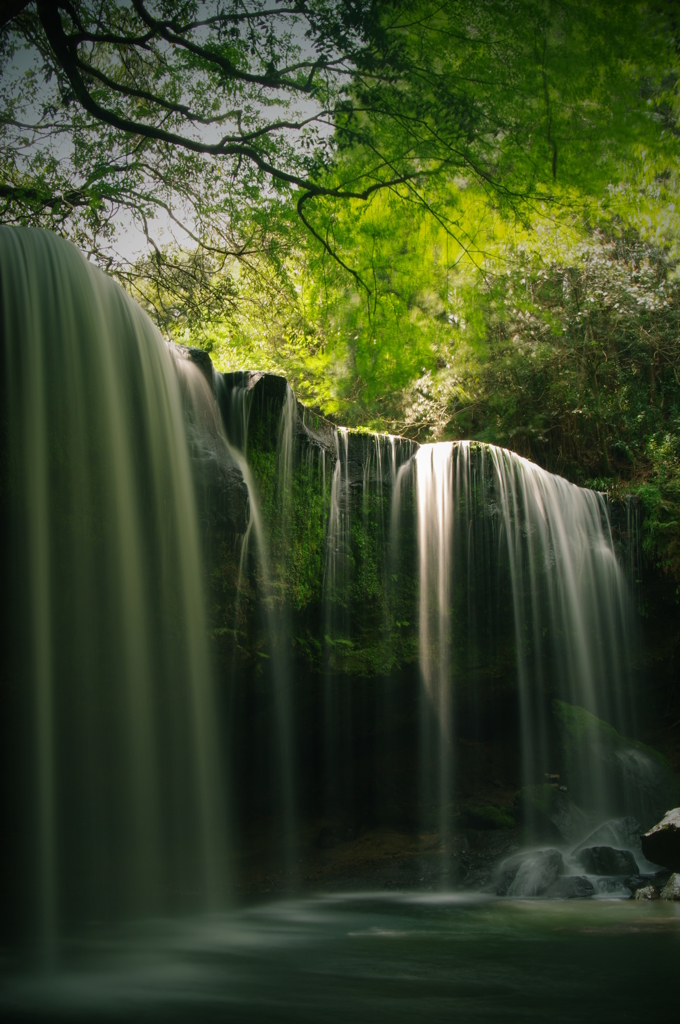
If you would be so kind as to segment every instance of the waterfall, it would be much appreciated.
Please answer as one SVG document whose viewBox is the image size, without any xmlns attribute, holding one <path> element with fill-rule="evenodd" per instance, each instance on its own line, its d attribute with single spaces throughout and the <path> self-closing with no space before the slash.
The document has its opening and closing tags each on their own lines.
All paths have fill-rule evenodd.
<svg viewBox="0 0 680 1024">
<path fill-rule="evenodd" d="M 3 929 L 13 929 L 53 964 L 62 935 L 75 924 L 220 905 L 226 883 L 225 799 L 216 727 L 217 711 L 207 642 L 197 512 L 177 374 L 166 344 L 144 313 L 114 282 L 90 265 L 73 246 L 43 231 L 0 228 L 3 436 L 3 513 L 10 546 L 3 575 L 6 615 L 2 640 L 2 693 L 3 745 L 7 784 L 2 818 L 17 837 L 12 889 L 4 887 Z"/>
<path fill-rule="evenodd" d="M 625 730 L 631 723 L 631 606 L 624 576 L 615 556 L 603 495 L 574 486 L 509 451 L 488 445 L 459 442 L 421 446 L 416 456 L 419 574 L 420 666 L 423 692 L 421 772 L 425 804 L 435 807 L 440 831 L 449 831 L 455 764 L 456 705 L 460 704 L 468 732 L 473 731 L 480 700 L 492 699 L 504 708 L 504 683 L 512 660 L 517 683 L 523 785 L 539 784 L 556 771 L 556 743 L 550 715 L 550 697 L 557 697 Z M 586 773 L 590 780 L 589 809 L 594 813 L 606 813 L 610 800 L 599 751 L 591 747 Z"/>
</svg>

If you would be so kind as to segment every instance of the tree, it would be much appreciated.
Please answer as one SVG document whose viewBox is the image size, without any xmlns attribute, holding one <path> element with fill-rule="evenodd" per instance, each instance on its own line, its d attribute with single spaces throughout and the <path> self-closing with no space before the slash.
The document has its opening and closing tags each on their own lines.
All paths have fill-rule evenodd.
<svg viewBox="0 0 680 1024">
<path fill-rule="evenodd" d="M 179 243 L 202 249 L 201 273 L 218 274 L 227 254 L 243 255 L 286 244 L 276 216 L 293 203 L 306 229 L 369 290 L 371 286 L 332 241 L 333 212 L 338 203 L 362 202 L 387 189 L 439 216 L 446 232 L 455 230 L 431 198 L 433 180 L 475 179 L 494 203 L 525 215 L 532 202 L 573 200 L 570 188 L 592 193 L 610 173 L 624 146 L 640 145 L 658 131 L 659 110 L 667 110 L 666 18 L 627 0 L 615 4 L 580 0 L 484 0 L 271 0 L 130 0 L 12 0 L 3 10 L 0 221 L 41 224 L 65 233 L 114 270 L 126 262 L 115 245 L 130 224 L 142 231 L 155 254 L 144 273 L 161 266 L 166 256 L 153 230 L 154 217 L 177 229 Z"/>
</svg>

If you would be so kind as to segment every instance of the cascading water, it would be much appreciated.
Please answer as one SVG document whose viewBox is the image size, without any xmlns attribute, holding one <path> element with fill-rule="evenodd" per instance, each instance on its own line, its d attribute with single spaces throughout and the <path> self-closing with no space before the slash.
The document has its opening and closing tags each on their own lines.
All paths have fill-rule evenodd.
<svg viewBox="0 0 680 1024">
<path fill-rule="evenodd" d="M 420 596 L 420 663 L 424 694 L 422 768 L 425 802 L 438 806 L 439 827 L 444 833 L 449 829 L 453 771 L 454 701 L 464 704 L 468 724 L 474 717 L 484 686 L 508 673 L 502 665 L 502 638 L 513 632 L 512 659 L 517 679 L 523 785 L 541 784 L 555 769 L 557 754 L 549 704 L 551 696 L 582 708 L 620 728 L 630 724 L 631 611 L 625 579 L 615 557 L 603 496 L 577 487 L 510 452 L 493 446 L 460 442 L 422 446 L 416 455 Z M 586 807 L 594 814 L 605 814 L 612 803 L 596 742 L 584 749 L 589 760 L 583 771 L 590 781 Z"/>
<path fill-rule="evenodd" d="M 424 699 L 421 710 L 422 788 L 421 805 L 438 805 L 438 828 L 441 836 L 446 837 L 450 830 L 450 811 L 453 766 L 452 757 L 453 728 L 452 711 L 453 690 L 451 676 L 451 578 L 457 569 L 452 560 L 454 492 L 450 445 L 425 445 L 416 453 L 419 566 L 419 651 Z"/>
<path fill-rule="evenodd" d="M 196 508 L 178 379 L 166 344 L 141 309 L 69 244 L 46 232 L 0 228 L 3 436 L 2 492 L 5 536 L 12 539 L 3 576 L 6 617 L 2 647 L 4 758 L 3 822 L 15 837 L 13 862 L 2 865 L 13 880 L 11 891 L 4 885 L 3 927 L 40 949 L 45 962 L 54 962 L 62 935 L 78 923 L 219 905 L 226 885 L 225 795 L 222 788 L 211 665 L 207 646 Z"/>
</svg>

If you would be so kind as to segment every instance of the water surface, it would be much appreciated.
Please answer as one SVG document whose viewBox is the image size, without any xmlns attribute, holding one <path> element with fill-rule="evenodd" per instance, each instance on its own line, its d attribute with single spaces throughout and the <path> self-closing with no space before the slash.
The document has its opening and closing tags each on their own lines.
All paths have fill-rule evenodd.
<svg viewBox="0 0 680 1024">
<path fill-rule="evenodd" d="M 0 1012 L 24 1020 L 302 1021 L 306 1022 L 527 1021 L 628 1021 L 677 1019 L 671 999 L 680 955 L 680 905 L 604 899 L 577 902 L 532 900 L 516 901 L 454 895 L 345 895 L 304 897 L 246 908 L 226 914 L 171 921 L 157 921 L 72 943 L 53 975 L 5 975 Z"/>
</svg>

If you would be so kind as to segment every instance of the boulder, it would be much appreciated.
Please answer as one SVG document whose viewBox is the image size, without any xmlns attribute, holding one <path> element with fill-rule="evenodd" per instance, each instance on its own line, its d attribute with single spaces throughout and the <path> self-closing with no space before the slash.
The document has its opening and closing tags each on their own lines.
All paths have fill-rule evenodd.
<svg viewBox="0 0 680 1024">
<path fill-rule="evenodd" d="M 587 811 L 601 813 L 604 809 L 622 815 L 632 815 L 646 827 L 659 819 L 667 807 L 677 803 L 678 789 L 677 782 L 666 758 L 657 751 L 637 740 L 622 736 L 609 724 L 583 708 L 554 699 L 552 706 L 562 748 L 563 769 L 573 801 Z"/>
<path fill-rule="evenodd" d="M 547 898 L 567 899 L 592 897 L 595 893 L 595 889 L 591 882 L 584 876 L 562 876 L 550 885 L 543 895 Z"/>
<path fill-rule="evenodd" d="M 595 846 L 581 849 L 576 856 L 577 860 L 589 874 L 610 876 L 617 875 L 626 875 L 637 874 L 638 866 L 632 853 L 626 850 L 620 850 L 605 846 Z"/>
<path fill-rule="evenodd" d="M 650 885 L 637 889 L 633 897 L 637 900 L 655 900 L 659 898 L 659 894 L 653 885 Z"/>
<path fill-rule="evenodd" d="M 543 895 L 564 870 L 564 863 L 561 853 L 553 848 L 544 850 L 526 851 L 505 860 L 499 870 L 496 887 L 496 893 L 503 896 L 526 897 Z"/>
<path fill-rule="evenodd" d="M 655 864 L 659 864 L 675 872 L 680 871 L 680 806 L 666 813 L 662 820 L 641 837 L 641 845 L 644 856 Z"/>
<path fill-rule="evenodd" d="M 680 873 L 673 873 L 670 878 L 660 893 L 662 899 L 676 901 L 680 901 Z"/>
</svg>

